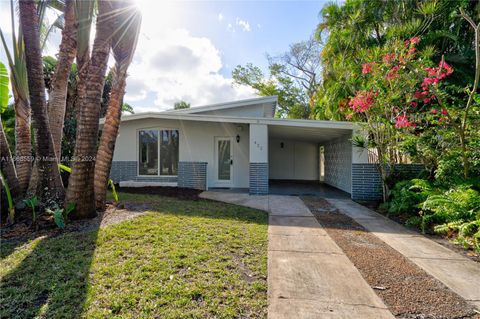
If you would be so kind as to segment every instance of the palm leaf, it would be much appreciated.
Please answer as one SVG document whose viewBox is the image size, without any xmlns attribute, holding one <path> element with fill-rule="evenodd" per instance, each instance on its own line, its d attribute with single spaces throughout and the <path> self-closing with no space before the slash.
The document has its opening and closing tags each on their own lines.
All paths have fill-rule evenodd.
<svg viewBox="0 0 480 319">
<path fill-rule="evenodd" d="M 1 62 L 0 63 L 0 114 L 4 112 L 8 105 L 9 95 L 8 97 L 9 90 L 8 85 L 9 87 L 9 77 L 6 66 Z"/>
</svg>

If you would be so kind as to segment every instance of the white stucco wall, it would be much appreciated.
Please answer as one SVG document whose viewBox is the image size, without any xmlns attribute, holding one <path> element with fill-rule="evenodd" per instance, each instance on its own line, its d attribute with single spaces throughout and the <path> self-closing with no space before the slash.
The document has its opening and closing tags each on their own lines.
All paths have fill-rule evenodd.
<svg viewBox="0 0 480 319">
<path fill-rule="evenodd" d="M 347 136 L 334 140 L 324 145 L 324 154 L 325 160 L 324 164 L 325 176 L 324 181 L 328 184 L 340 189 L 349 193 L 351 192 L 351 183 L 352 157 L 353 155 L 351 139 L 351 135 L 347 135 Z"/>
<path fill-rule="evenodd" d="M 269 142 L 269 179 L 306 180 L 319 180 L 318 149 L 318 145 L 315 143 L 277 139 L 271 139 Z M 281 147 L 281 143 L 283 143 L 283 148 Z"/>
<path fill-rule="evenodd" d="M 273 108 L 271 104 L 263 105 L 251 105 L 232 108 L 223 109 L 207 111 L 203 111 L 195 112 L 195 114 L 204 115 L 232 116 L 239 117 L 268 117 L 270 118 L 274 116 Z"/>
<path fill-rule="evenodd" d="M 250 154 L 249 158 L 251 163 L 268 163 L 268 126 L 264 124 L 250 124 Z"/>
<path fill-rule="evenodd" d="M 215 172 L 215 137 L 232 137 L 233 141 L 232 145 L 233 149 L 233 187 L 247 188 L 249 184 L 249 178 L 248 174 L 249 166 L 249 130 L 248 125 L 241 125 L 225 123 L 198 122 L 160 119 L 146 119 L 131 121 L 121 123 L 113 161 L 137 161 L 138 157 L 138 140 L 137 131 L 141 129 L 146 129 L 153 128 L 157 129 L 168 128 L 179 130 L 179 161 L 186 161 L 207 162 L 207 187 L 211 187 L 220 186 L 215 184 L 216 175 Z M 240 142 L 236 143 L 236 137 L 237 133 L 240 137 Z"/>
</svg>

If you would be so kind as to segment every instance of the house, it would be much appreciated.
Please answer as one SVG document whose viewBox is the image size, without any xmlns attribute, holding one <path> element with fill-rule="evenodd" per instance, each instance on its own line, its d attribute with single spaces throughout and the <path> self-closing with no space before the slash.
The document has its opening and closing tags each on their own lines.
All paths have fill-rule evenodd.
<svg viewBox="0 0 480 319">
<path fill-rule="evenodd" d="M 352 145 L 351 138 L 358 128 L 354 123 L 345 122 L 287 119 L 274 117 L 277 104 L 277 96 L 271 96 L 171 111 L 141 113 L 122 116 L 121 123 L 111 170 L 111 178 L 122 186 L 174 186 L 199 189 L 230 188 L 247 188 L 251 194 L 269 194 L 269 181 L 284 180 L 323 182 L 350 194 L 353 199 L 361 200 L 378 199 L 380 190 L 378 174 L 373 164 L 369 164 L 367 152 Z"/>
</svg>

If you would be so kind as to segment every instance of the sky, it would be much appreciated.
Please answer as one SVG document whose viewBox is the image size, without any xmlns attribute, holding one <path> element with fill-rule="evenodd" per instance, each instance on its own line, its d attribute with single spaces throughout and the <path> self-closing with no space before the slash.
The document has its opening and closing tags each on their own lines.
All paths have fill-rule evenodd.
<svg viewBox="0 0 480 319">
<path fill-rule="evenodd" d="M 125 101 L 133 106 L 135 112 L 160 111 L 172 108 L 175 102 L 183 100 L 196 106 L 254 97 L 255 93 L 248 87 L 232 85 L 231 73 L 235 66 L 252 63 L 267 71 L 266 53 L 274 56 L 287 51 L 290 44 L 308 39 L 313 33 L 319 22 L 319 12 L 326 1 L 182 1 L 136 0 L 136 4 L 142 13 L 142 26 L 136 52 L 128 73 Z M 0 0 L 0 26 L 6 34 L 10 29 L 8 1 Z M 58 47 L 60 31 L 52 36 L 45 54 L 54 55 Z M 5 53 L 0 51 L 0 61 L 6 62 Z"/>
</svg>

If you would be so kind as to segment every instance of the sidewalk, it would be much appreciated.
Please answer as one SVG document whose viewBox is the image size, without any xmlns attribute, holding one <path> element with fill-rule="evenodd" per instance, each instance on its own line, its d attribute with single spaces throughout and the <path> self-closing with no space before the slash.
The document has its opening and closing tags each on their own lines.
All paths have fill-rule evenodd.
<svg viewBox="0 0 480 319">
<path fill-rule="evenodd" d="M 348 199 L 325 199 L 336 207 L 343 213 L 352 218 L 372 233 L 431 275 L 469 302 L 480 309 L 480 265 L 425 237 L 415 232 L 409 230 L 395 222 L 363 206 Z"/>
<path fill-rule="evenodd" d="M 394 318 L 384 304 L 362 277 L 359 272 L 342 251 L 327 234 L 304 204 L 298 197 L 273 195 L 265 196 L 250 196 L 246 194 L 232 194 L 216 192 L 204 192 L 199 196 L 207 198 L 265 210 L 269 212 L 269 223 L 268 234 L 269 238 L 268 257 L 268 295 L 269 301 L 268 318 L 276 318 Z"/>
</svg>

